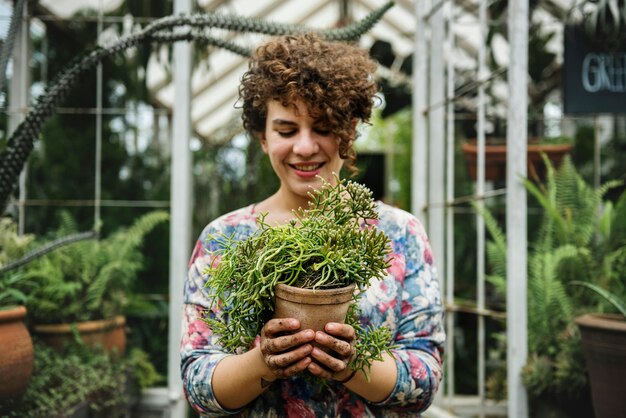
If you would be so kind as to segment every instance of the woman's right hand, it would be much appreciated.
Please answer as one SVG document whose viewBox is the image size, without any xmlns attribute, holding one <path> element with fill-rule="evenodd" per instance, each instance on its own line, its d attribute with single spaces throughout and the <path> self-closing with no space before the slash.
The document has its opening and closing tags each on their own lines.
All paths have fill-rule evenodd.
<svg viewBox="0 0 626 418">
<path fill-rule="evenodd" d="M 305 370 L 312 361 L 310 355 L 313 347 L 311 343 L 315 338 L 315 332 L 310 329 L 298 331 L 300 327 L 299 321 L 292 318 L 275 318 L 267 322 L 262 329 L 260 337 L 260 348 L 264 360 L 274 377 L 272 380 L 288 378 L 298 374 Z"/>
</svg>

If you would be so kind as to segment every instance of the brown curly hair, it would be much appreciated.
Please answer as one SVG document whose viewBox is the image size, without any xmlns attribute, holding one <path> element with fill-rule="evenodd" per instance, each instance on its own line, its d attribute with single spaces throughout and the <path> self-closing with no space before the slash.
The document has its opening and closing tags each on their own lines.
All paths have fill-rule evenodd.
<svg viewBox="0 0 626 418">
<path fill-rule="evenodd" d="M 374 98 L 378 90 L 374 75 L 376 64 L 368 55 L 366 51 L 353 44 L 325 41 L 315 34 L 310 33 L 302 35 L 288 35 L 274 38 L 258 48 L 250 61 L 248 71 L 243 75 L 239 90 L 239 97 L 243 114 L 243 126 L 250 134 L 254 135 L 265 130 L 268 100 L 279 100 L 285 106 L 294 106 L 298 98 L 305 102 L 312 117 L 321 118 L 338 138 L 340 157 L 346 161 L 346 168 L 356 174 L 355 160 L 357 156 L 351 144 L 356 138 L 353 120 L 368 122 L 371 115 Z"/>
</svg>

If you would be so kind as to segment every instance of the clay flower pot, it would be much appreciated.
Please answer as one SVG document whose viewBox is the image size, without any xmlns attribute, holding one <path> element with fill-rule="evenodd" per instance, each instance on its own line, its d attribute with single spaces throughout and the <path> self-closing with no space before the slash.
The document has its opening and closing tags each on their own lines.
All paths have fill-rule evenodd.
<svg viewBox="0 0 626 418">
<path fill-rule="evenodd" d="M 0 401 L 20 397 L 26 390 L 27 386 L 32 374 L 34 357 L 32 340 L 24 321 L 27 312 L 25 306 L 16 306 L 16 307 L 0 310 Z"/>
<path fill-rule="evenodd" d="M 66 343 L 73 340 L 73 328 L 76 328 L 84 343 L 90 347 L 102 347 L 106 352 L 111 353 L 116 352 L 117 356 L 121 356 L 125 353 L 126 343 L 125 325 L 126 321 L 124 316 L 116 316 L 115 318 L 81 322 L 74 324 L 39 324 L 34 326 L 34 331 L 41 339 L 46 344 L 58 350 L 62 348 Z"/>
<path fill-rule="evenodd" d="M 278 284 L 275 289 L 275 307 L 274 318 L 297 318 L 301 323 L 301 329 L 313 329 L 314 331 L 323 330 L 325 325 L 329 322 L 335 322 L 344 323 L 349 306 L 353 299 L 355 284 L 340 288 L 334 289 L 307 289 L 285 285 L 286 284 Z"/>
<path fill-rule="evenodd" d="M 576 322 L 581 332 L 582 344 L 589 375 L 595 416 L 598 418 L 621 417 L 626 409 L 626 398 L 624 394 L 624 376 L 626 376 L 626 321 L 618 314 L 587 314 L 576 318 Z"/>
<path fill-rule="evenodd" d="M 527 147 L 528 174 L 535 172 L 541 177 L 545 176 L 545 167 L 542 159 L 541 154 L 545 153 L 554 166 L 558 167 L 566 154 L 572 149 L 572 144 L 540 144 L 530 142 Z M 490 181 L 501 181 L 506 179 L 507 146 L 504 144 L 485 144 L 485 180 Z M 476 180 L 477 176 L 477 160 L 478 148 L 476 139 L 472 139 L 462 144 L 465 155 L 469 173 L 472 180 Z"/>
</svg>

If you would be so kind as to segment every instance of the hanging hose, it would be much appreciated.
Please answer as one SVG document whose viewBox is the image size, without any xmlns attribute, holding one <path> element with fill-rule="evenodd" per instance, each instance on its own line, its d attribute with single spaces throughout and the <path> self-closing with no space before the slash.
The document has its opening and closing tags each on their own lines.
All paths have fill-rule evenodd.
<svg viewBox="0 0 626 418">
<path fill-rule="evenodd" d="M 62 247 L 79 241 L 98 238 L 99 235 L 97 231 L 94 230 L 70 235 L 56 239 L 29 253 L 17 260 L 0 267 L 0 275 L 1 275 L 11 270 L 15 269 L 57 249 Z"/>
<path fill-rule="evenodd" d="M 11 17 L 9 29 L 2 48 L 0 52 L 0 93 L 2 93 L 6 82 L 6 71 L 10 55 L 13 49 L 15 37 L 21 26 L 24 6 L 24 0 L 17 0 Z"/>
</svg>

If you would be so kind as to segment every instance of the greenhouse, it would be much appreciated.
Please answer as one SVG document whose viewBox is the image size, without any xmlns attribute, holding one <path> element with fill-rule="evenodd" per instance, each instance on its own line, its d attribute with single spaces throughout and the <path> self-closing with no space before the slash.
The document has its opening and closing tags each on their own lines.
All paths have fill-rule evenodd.
<svg viewBox="0 0 626 418">
<path fill-rule="evenodd" d="M 248 416 L 361 416 L 618 418 L 626 411 L 623 382 L 626 371 L 626 0 L 197 0 L 0 0 L 0 417 L 199 417 L 247 411 Z M 270 48 L 256 49 L 282 35 L 316 40 L 311 48 L 340 42 L 348 48 L 330 64 L 331 81 L 319 94 L 327 98 L 342 83 L 348 55 L 362 49 L 378 65 L 358 86 L 374 85 L 364 117 L 348 108 L 369 93 L 356 87 L 329 105 L 273 92 L 261 112 L 263 129 L 255 129 L 251 109 L 262 88 L 250 75 Z M 342 266 L 358 279 L 346 298 L 354 303 L 340 317 L 352 334 L 337 336 L 321 324 L 323 336 L 347 345 L 350 355 L 319 349 L 318 330 L 310 344 L 279 350 L 271 344 L 299 335 L 272 329 L 279 320 L 279 284 L 263 285 L 260 280 L 283 278 L 293 262 L 310 281 L 303 258 L 327 280 Z M 330 149 L 323 139 L 331 134 L 341 176 L 324 176 L 336 160 L 293 162 L 286 163 L 305 184 L 318 172 L 322 189 L 304 196 L 313 209 L 295 210 L 282 221 L 261 209 L 294 183 L 276 161 L 284 151 L 270 144 L 270 113 L 278 136 Z M 297 364 L 311 363 L 301 377 L 276 362 L 306 346 L 312 351 Z M 378 212 L 339 222 L 369 192 Z M 396 238 L 386 227 L 385 211 L 407 217 L 406 235 Z M 258 390 L 241 379 L 262 361 L 278 384 L 261 377 Z M 234 294 L 244 298 L 242 318 L 254 318 L 255 325 L 224 326 L 223 316 L 235 323 Z M 228 227 L 250 206 L 256 231 Z M 210 308 L 194 301 L 199 278 L 212 300 Z M 337 114 L 347 120 L 351 137 L 346 151 Z M 326 233 L 323 244 L 310 259 L 304 247 Z M 326 201 L 341 208 L 315 223 L 315 214 L 328 215 Z M 270 294 L 269 314 L 254 296 Z M 358 174 L 349 181 L 352 149 Z M 410 296 L 409 276 L 423 293 Z M 323 83 L 305 71 L 302 83 Z M 275 401 L 280 398 L 277 409 L 253 409 Z M 355 63 L 349 74 L 368 70 Z M 371 344 L 387 339 L 381 352 Z M 321 368 L 316 355 L 330 358 Z M 298 113 L 302 102 L 310 113 Z M 383 311 L 381 320 L 369 308 Z M 384 373 L 392 362 L 393 377 Z"/>
</svg>

